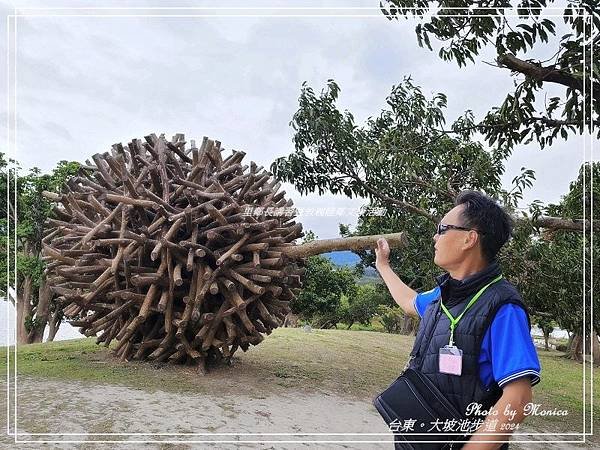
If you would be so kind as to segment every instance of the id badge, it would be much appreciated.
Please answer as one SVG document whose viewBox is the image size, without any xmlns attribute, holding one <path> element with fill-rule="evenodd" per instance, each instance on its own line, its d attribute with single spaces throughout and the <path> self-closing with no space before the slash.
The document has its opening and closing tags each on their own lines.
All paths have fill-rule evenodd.
<svg viewBox="0 0 600 450">
<path fill-rule="evenodd" d="M 460 376 L 462 372 L 462 357 L 463 353 L 462 350 L 454 346 L 448 346 L 448 345 L 439 349 L 439 372 L 442 373 L 456 375 Z"/>
</svg>

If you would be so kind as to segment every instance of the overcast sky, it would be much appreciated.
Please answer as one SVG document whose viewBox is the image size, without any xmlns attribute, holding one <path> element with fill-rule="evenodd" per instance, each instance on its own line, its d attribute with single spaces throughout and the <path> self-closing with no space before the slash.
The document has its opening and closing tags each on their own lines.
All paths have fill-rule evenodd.
<svg viewBox="0 0 600 450">
<path fill-rule="evenodd" d="M 417 46 L 412 19 L 392 23 L 379 14 L 370 18 L 340 17 L 19 17 L 17 27 L 17 108 L 18 118 L 17 158 L 25 169 L 35 166 L 49 172 L 61 159 L 83 161 L 95 153 L 107 151 L 114 142 L 125 143 L 153 132 L 170 136 L 181 131 L 189 139 L 200 140 L 204 135 L 220 140 L 226 149 L 245 150 L 247 159 L 268 167 L 275 158 L 289 154 L 293 149 L 290 120 L 296 108 L 302 82 L 306 81 L 318 92 L 331 77 L 341 86 L 339 105 L 353 113 L 358 124 L 381 111 L 392 86 L 409 74 L 427 95 L 440 91 L 448 95 L 448 122 L 470 108 L 479 119 L 493 105 L 498 105 L 514 82 L 508 72 L 480 62 L 462 69 Z M 568 183 L 576 177 L 583 158 L 583 138 L 570 138 L 568 145 L 561 141 L 548 150 L 541 151 L 534 145 L 515 149 L 503 180 L 506 187 L 523 166 L 536 170 L 535 187 L 525 195 L 524 204 L 536 199 L 554 203 L 568 190 Z M 301 196 L 288 184 L 284 188 L 298 207 L 359 207 L 366 201 L 330 195 Z M 321 238 L 338 236 L 338 222 L 355 225 L 356 215 L 341 217 L 299 217 L 306 229 L 312 229 Z M 1 106 L 1 137 L 6 138 L 7 102 Z M 343 5 L 379 6 L 376 1 L 347 2 Z M 141 6 L 145 3 L 121 2 L 103 5 Z M 6 70 L 1 73 L 2 91 L 6 95 Z M 327 5 L 323 2 L 295 2 L 304 5 Z M 275 5 L 279 3 L 253 1 L 253 5 Z M 52 4 L 85 6 L 86 2 Z M 4 2 L 3 11 L 8 14 L 12 7 Z M 553 52 L 550 48 L 540 54 L 550 57 Z M 493 61 L 491 51 L 482 59 Z M 211 3 L 193 2 L 200 7 Z M 6 54 L 6 40 L 1 53 Z"/>
</svg>

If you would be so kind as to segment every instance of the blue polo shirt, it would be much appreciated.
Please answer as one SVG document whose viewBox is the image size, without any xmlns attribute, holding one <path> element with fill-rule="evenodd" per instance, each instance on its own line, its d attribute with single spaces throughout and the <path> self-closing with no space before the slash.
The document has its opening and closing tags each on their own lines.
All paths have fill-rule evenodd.
<svg viewBox="0 0 600 450">
<path fill-rule="evenodd" d="M 530 377 L 532 386 L 539 383 L 541 367 L 533 341 L 530 334 L 529 327 L 525 311 L 520 307 L 514 304 L 506 304 L 501 306 L 484 336 L 482 342 L 479 360 L 481 382 L 487 389 L 495 382 L 501 387 L 514 380 L 524 377 Z M 440 287 L 439 286 L 429 291 L 417 294 L 414 301 L 414 306 L 420 317 L 424 314 L 428 304 L 440 297 Z"/>
</svg>

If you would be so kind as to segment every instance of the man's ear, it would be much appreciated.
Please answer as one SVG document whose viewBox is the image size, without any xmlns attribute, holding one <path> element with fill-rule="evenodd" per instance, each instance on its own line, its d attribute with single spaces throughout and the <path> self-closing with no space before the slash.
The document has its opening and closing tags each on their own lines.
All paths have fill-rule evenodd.
<svg viewBox="0 0 600 450">
<path fill-rule="evenodd" d="M 469 231 L 466 235 L 464 241 L 464 248 L 466 249 L 470 249 L 476 246 L 480 241 L 480 237 L 478 233 L 474 231 Z"/>
</svg>

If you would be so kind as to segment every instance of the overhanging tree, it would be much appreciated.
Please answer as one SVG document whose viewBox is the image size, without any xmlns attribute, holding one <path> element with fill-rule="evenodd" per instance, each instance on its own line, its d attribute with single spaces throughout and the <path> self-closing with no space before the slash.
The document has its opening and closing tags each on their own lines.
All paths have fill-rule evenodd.
<svg viewBox="0 0 600 450">
<path fill-rule="evenodd" d="M 408 77 L 393 89 L 387 100 L 389 109 L 383 110 L 379 116 L 368 119 L 364 127 L 357 127 L 350 111 L 341 112 L 336 105 L 340 87 L 331 79 L 318 97 L 310 86 L 304 84 L 300 95 L 298 111 L 294 115 L 291 124 L 295 131 L 294 139 L 295 151 L 288 156 L 276 159 L 270 168 L 277 177 L 293 183 L 301 193 L 316 191 L 344 194 L 349 197 L 363 197 L 423 217 L 433 223 L 443 214 L 462 186 L 468 185 L 495 195 L 501 191 L 500 175 L 504 172 L 502 155 L 486 152 L 481 144 L 462 137 L 450 137 L 439 133 L 436 128 L 445 122 L 443 110 L 446 106 L 446 96 L 438 93 L 428 100 Z M 525 173 L 525 177 L 532 179 L 533 173 Z"/>
<path fill-rule="evenodd" d="M 501 105 L 492 108 L 482 119 L 465 121 L 461 126 L 446 131 L 453 133 L 481 132 L 490 145 L 495 145 L 497 149 L 509 153 L 515 145 L 536 140 L 542 148 L 550 145 L 558 137 L 566 140 L 570 135 L 583 133 L 585 129 L 600 136 L 600 59 L 589 50 L 600 43 L 600 7 L 597 0 L 585 0 L 562 2 L 551 0 L 512 1 L 506 0 L 451 1 L 443 0 L 432 2 L 421 0 L 383 0 L 381 4 L 382 12 L 391 20 L 413 17 L 418 21 L 415 29 L 418 45 L 432 50 L 439 43 L 438 55 L 443 60 L 454 61 L 461 67 L 476 61 L 487 46 L 495 49 L 497 66 L 515 77 L 515 90 L 507 93 Z M 561 9 L 563 17 L 543 17 L 549 7 Z M 547 97 L 550 86 L 559 87 L 560 94 Z M 530 55 L 534 52 L 544 55 L 542 59 Z"/>
<path fill-rule="evenodd" d="M 388 108 L 375 117 L 368 119 L 365 127 L 357 127 L 350 112 L 341 112 L 336 105 L 339 88 L 332 79 L 319 96 L 308 86 L 303 86 L 299 102 L 300 106 L 293 118 L 295 152 L 287 156 L 276 160 L 270 168 L 279 178 L 293 183 L 300 192 L 329 192 L 370 199 L 373 206 L 384 207 L 386 214 L 382 216 L 360 215 L 356 231 L 341 226 L 341 234 L 347 236 L 385 233 L 394 230 L 406 230 L 410 243 L 404 250 L 391 252 L 391 262 L 394 270 L 416 290 L 431 289 L 439 269 L 433 263 L 433 238 L 436 222 L 452 207 L 456 193 L 464 188 L 476 189 L 504 199 L 504 203 L 514 207 L 525 189 L 532 184 L 534 173 L 525 169 L 514 181 L 513 189 L 509 192 L 502 190 L 501 181 L 506 155 L 500 152 L 488 151 L 479 143 L 462 136 L 453 137 L 437 132 L 438 127 L 445 122 L 443 111 L 446 106 L 446 97 L 441 93 L 427 99 L 409 78 L 393 88 L 387 100 Z M 373 255 L 369 252 L 358 252 L 365 266 L 373 264 Z"/>
<path fill-rule="evenodd" d="M 507 192 L 501 188 L 501 177 L 504 172 L 504 162 L 510 155 L 501 148 L 486 149 L 480 142 L 472 140 L 470 133 L 458 133 L 452 137 L 439 129 L 445 122 L 446 95 L 439 93 L 428 99 L 408 77 L 393 88 L 387 99 L 388 109 L 382 110 L 378 116 L 369 118 L 363 127 L 356 126 L 352 113 L 338 110 L 336 103 L 340 90 L 335 81 L 329 80 L 326 88 L 318 95 L 304 82 L 299 99 L 299 108 L 290 123 L 295 131 L 293 139 L 296 150 L 286 157 L 277 158 L 271 166 L 271 171 L 280 179 L 293 183 L 300 192 L 340 193 L 350 197 L 359 197 L 422 217 L 435 224 L 452 203 L 458 192 L 464 188 L 480 190 L 500 200 L 510 208 L 516 207 L 525 189 L 532 186 L 535 176 L 532 170 L 524 168 L 513 180 L 513 188 Z M 582 220 L 535 214 L 533 224 L 544 228 L 580 230 L 584 224 Z M 472 123 L 473 114 L 468 111 L 451 124 L 451 129 L 462 130 L 464 123 Z M 593 222 L 593 228 L 600 231 L 600 223 Z M 587 220 L 584 225 L 589 228 L 591 224 Z"/>
</svg>

